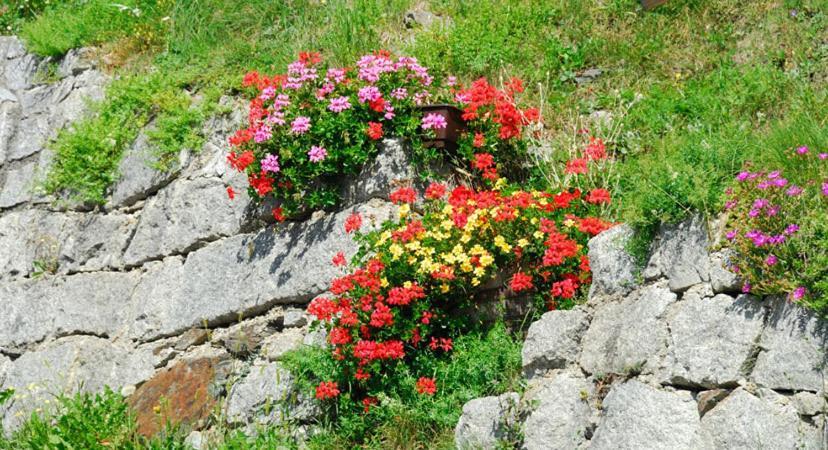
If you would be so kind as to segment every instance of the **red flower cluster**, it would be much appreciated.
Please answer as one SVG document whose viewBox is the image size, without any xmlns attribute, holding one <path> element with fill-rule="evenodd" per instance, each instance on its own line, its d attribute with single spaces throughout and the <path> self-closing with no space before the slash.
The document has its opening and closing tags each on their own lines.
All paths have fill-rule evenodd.
<svg viewBox="0 0 828 450">
<path fill-rule="evenodd" d="M 513 78 L 504 90 L 500 90 L 489 84 L 485 78 L 480 78 L 474 82 L 470 88 L 460 93 L 461 97 L 466 99 L 467 103 L 463 115 L 463 119 L 469 121 L 481 119 L 489 119 L 499 125 L 499 138 L 505 140 L 520 136 L 523 126 L 539 119 L 539 112 L 535 109 L 519 110 L 516 105 L 514 94 L 523 91 L 522 82 Z M 478 139 L 476 135 L 475 142 L 481 144 L 474 147 L 478 147 L 484 145 L 482 136 Z"/>
<path fill-rule="evenodd" d="M 523 291 L 531 289 L 534 287 L 532 283 L 532 277 L 521 272 L 517 272 L 512 278 L 510 286 L 513 291 L 517 293 Z"/>
<path fill-rule="evenodd" d="M 416 383 L 416 389 L 418 393 L 425 395 L 434 395 L 437 389 L 436 382 L 434 378 L 420 377 Z"/>
<path fill-rule="evenodd" d="M 368 128 L 366 129 L 366 133 L 370 139 L 375 140 L 380 139 L 383 135 L 383 128 L 381 123 L 375 122 L 368 122 Z"/>
<path fill-rule="evenodd" d="M 415 189 L 408 187 L 403 187 L 395 191 L 390 194 L 390 199 L 393 203 L 397 204 L 402 203 L 415 203 L 417 195 Z"/>
<path fill-rule="evenodd" d="M 359 230 L 362 224 L 362 219 L 360 213 L 355 212 L 348 216 L 345 222 L 344 226 L 346 233 L 351 233 Z"/>
<path fill-rule="evenodd" d="M 316 398 L 319 400 L 323 400 L 337 397 L 340 393 L 338 386 L 336 382 L 321 382 L 316 389 Z"/>
</svg>

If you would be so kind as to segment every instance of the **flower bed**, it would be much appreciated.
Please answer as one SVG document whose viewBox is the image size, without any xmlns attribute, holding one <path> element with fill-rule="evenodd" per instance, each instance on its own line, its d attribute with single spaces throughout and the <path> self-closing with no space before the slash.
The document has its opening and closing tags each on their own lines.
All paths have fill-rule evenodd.
<svg viewBox="0 0 828 450">
<path fill-rule="evenodd" d="M 377 155 L 376 141 L 385 136 L 403 137 L 411 141 L 414 161 L 423 166 L 436 158 L 450 158 L 465 167 L 478 152 L 494 156 L 508 174 L 519 170 L 527 144 L 519 138 L 524 126 L 540 118 L 537 109 L 518 109 L 516 97 L 523 89 L 520 80 L 511 80 L 502 91 L 492 86 L 484 79 L 477 80 L 466 90 L 454 78 L 435 75 L 411 57 L 392 58 L 386 51 L 360 57 L 353 69 L 329 66 L 318 54 L 304 53 L 288 66 L 286 74 L 269 76 L 250 71 L 244 78 L 243 85 L 253 93 L 246 127 L 237 131 L 230 141 L 235 149 L 228 156 L 229 163 L 238 170 L 247 173 L 251 198 L 260 200 L 268 196 L 274 196 L 281 206 L 273 211 L 278 221 L 305 209 L 317 209 L 335 206 L 340 201 L 336 180 L 344 176 L 356 176 L 363 165 Z M 434 136 L 435 131 L 446 127 L 446 118 L 436 113 L 423 113 L 420 107 L 430 103 L 446 103 L 461 108 L 467 131 L 459 137 L 456 155 L 441 154 L 439 150 L 423 146 L 421 142 Z M 493 181 L 497 174 L 492 170 L 483 174 Z M 233 198 L 234 192 L 228 187 L 228 194 Z"/>
<path fill-rule="evenodd" d="M 474 316 L 455 312 L 475 304 L 477 290 L 495 277 L 505 268 L 515 269 L 508 280 L 508 288 L 515 293 L 528 294 L 537 303 L 550 309 L 571 306 L 577 294 L 590 282 L 590 270 L 585 246 L 587 240 L 611 225 L 593 215 L 607 197 L 570 189 L 554 194 L 539 191 L 527 192 L 509 187 L 500 178 L 495 189 L 477 191 L 462 186 L 448 192 L 444 185 L 432 184 L 425 192 L 426 205 L 423 215 L 412 214 L 411 206 L 418 198 L 413 189 L 403 188 L 393 193 L 392 198 L 399 206 L 399 220 L 386 223 L 381 230 L 360 236 L 361 252 L 355 259 L 355 269 L 332 283 L 332 298 L 316 298 L 308 309 L 328 331 L 332 373 L 316 387 L 316 397 L 321 400 L 333 399 L 347 392 L 348 401 L 368 410 L 381 396 L 400 389 L 412 389 L 421 395 L 433 395 L 440 390 L 440 380 L 433 379 L 430 367 L 434 358 L 441 358 L 452 351 L 454 339 L 477 326 Z M 419 375 L 413 386 L 401 386 L 394 376 L 402 368 Z M 361 217 L 354 215 L 346 224 L 346 232 L 357 232 L 361 224 Z M 345 256 L 338 254 L 332 264 L 346 265 Z"/>
<path fill-rule="evenodd" d="M 737 253 L 731 268 L 744 278 L 743 292 L 763 295 L 785 293 L 794 301 L 824 312 L 828 306 L 828 206 L 828 153 L 817 153 L 805 147 L 800 147 L 790 153 L 797 160 L 800 169 L 794 174 L 784 174 L 778 170 L 745 170 L 737 175 L 734 186 L 727 191 L 728 199 L 725 206 L 729 216 L 726 238 Z M 788 175 L 797 177 L 789 180 Z"/>
</svg>

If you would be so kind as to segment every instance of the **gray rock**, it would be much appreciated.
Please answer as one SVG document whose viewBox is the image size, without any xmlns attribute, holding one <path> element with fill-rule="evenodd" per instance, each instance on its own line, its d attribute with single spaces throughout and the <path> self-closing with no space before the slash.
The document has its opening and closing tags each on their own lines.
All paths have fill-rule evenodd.
<svg viewBox="0 0 828 450">
<path fill-rule="evenodd" d="M 250 372 L 241 380 L 234 384 L 230 390 L 225 407 L 225 411 L 228 423 L 232 425 L 274 425 L 288 422 L 305 422 L 318 415 L 320 411 L 316 402 L 305 397 L 296 391 L 292 374 L 277 363 L 256 363 L 250 368 Z"/>
<path fill-rule="evenodd" d="M 6 376 L 7 372 L 11 369 L 12 364 L 12 360 L 2 355 L 0 355 L 0 386 L 2 386 L 5 381 Z"/>
<path fill-rule="evenodd" d="M 662 391 L 635 380 L 631 380 L 613 388 L 603 402 L 604 413 L 591 442 L 590 448 L 598 450 L 609 449 L 617 450 L 626 449 L 634 450 L 643 449 L 683 449 L 696 448 L 700 423 L 696 404 L 689 392 L 683 391 L 672 392 Z"/>
<path fill-rule="evenodd" d="M 727 269 L 734 254 L 732 250 L 726 249 L 710 255 L 710 279 L 714 292 L 719 293 L 740 293 L 743 282 L 739 276 Z"/>
<path fill-rule="evenodd" d="M 590 83 L 602 75 L 603 71 L 597 68 L 591 68 L 586 70 L 575 76 L 575 82 L 579 85 Z"/>
<path fill-rule="evenodd" d="M 709 244 L 707 231 L 704 219 L 700 215 L 674 225 L 662 225 L 654 242 L 654 249 L 647 267 L 643 273 L 645 279 L 652 280 L 664 276 L 669 279 L 669 286 L 672 291 L 677 292 L 683 291 L 695 284 L 710 280 L 709 260 L 707 251 Z"/>
<path fill-rule="evenodd" d="M 0 351 L 17 352 L 49 337 L 56 337 L 74 334 L 90 334 L 100 336 L 112 336 L 122 329 L 127 314 L 130 295 L 138 280 L 138 273 L 97 272 L 70 276 L 31 280 L 0 284 L 0 298 L 4 299 L 3 312 L 0 316 Z"/>
<path fill-rule="evenodd" d="M 90 336 L 70 336 L 47 344 L 36 351 L 28 352 L 13 362 L 12 368 L 7 375 L 3 388 L 13 388 L 15 392 L 3 419 L 3 426 L 7 433 L 15 429 L 37 408 L 48 408 L 56 394 L 69 394 L 82 390 L 88 392 L 99 392 L 107 385 L 117 391 L 123 386 L 137 384 L 151 377 L 154 371 L 153 356 L 147 352 L 139 352 L 129 346 Z"/>
<path fill-rule="evenodd" d="M 583 348 L 579 363 L 588 373 L 596 374 L 622 373 L 642 370 L 651 371 L 657 368 L 660 357 L 666 350 L 669 333 L 664 319 L 668 306 L 676 301 L 676 295 L 663 287 L 657 285 L 644 287 L 634 292 L 623 302 L 603 305 L 595 311 L 590 327 L 581 341 Z"/>
<path fill-rule="evenodd" d="M 761 448 L 772 449 L 817 449 L 824 448 L 819 429 L 800 420 L 795 407 L 757 398 L 741 388 L 736 390 L 702 418 L 700 434 L 702 447 L 713 449 L 757 449 Z"/>
<path fill-rule="evenodd" d="M 14 95 L 10 92 L 0 87 L 0 167 L 6 160 L 6 156 L 9 151 L 11 143 L 15 135 L 20 115 L 20 107 Z"/>
<path fill-rule="evenodd" d="M 324 328 L 320 328 L 309 332 L 305 335 L 303 340 L 303 344 L 307 346 L 314 347 L 323 348 L 327 346 L 327 332 Z"/>
<path fill-rule="evenodd" d="M 279 333 L 276 333 L 264 339 L 260 353 L 264 357 L 271 361 L 279 360 L 285 353 L 299 348 L 303 345 L 304 333 L 297 329 L 287 329 Z"/>
<path fill-rule="evenodd" d="M 426 10 L 410 10 L 405 13 L 403 20 L 403 22 L 406 28 L 410 28 L 421 27 L 425 29 L 429 29 L 435 25 L 446 26 L 452 23 L 451 19 L 447 17 L 443 17 Z"/>
<path fill-rule="evenodd" d="M 342 273 L 329 262 L 339 250 L 351 258 L 358 246 L 344 230 L 344 222 L 353 210 L 362 214 L 366 230 L 374 227 L 393 214 L 394 207 L 388 203 L 375 201 L 331 215 L 317 218 L 306 222 L 277 225 L 255 234 L 238 235 L 215 242 L 189 254 L 187 258 L 175 257 L 147 265 L 147 273 L 143 276 L 132 297 L 131 336 L 138 339 L 151 339 L 173 335 L 192 326 L 212 326 L 229 323 L 279 304 L 303 302 L 326 290 L 330 281 Z"/>
<path fill-rule="evenodd" d="M 295 328 L 304 326 L 308 323 L 307 316 L 304 311 L 296 309 L 290 309 L 285 312 L 283 318 L 283 326 L 286 328 Z"/>
<path fill-rule="evenodd" d="M 247 202 L 247 196 L 238 189 L 240 195 L 231 201 L 228 197 L 225 184 L 216 178 L 199 178 L 192 180 L 179 180 L 162 190 L 145 205 L 133 238 L 124 255 L 125 262 L 129 267 L 168 255 L 188 252 L 208 242 L 238 233 L 241 227 Z"/>
<path fill-rule="evenodd" d="M 786 390 L 802 390 L 816 392 L 825 390 L 824 381 L 828 376 L 826 349 L 828 345 L 828 324 L 814 312 L 782 298 L 772 300 L 772 306 L 767 325 L 763 333 L 759 344 L 763 351 L 759 353 L 752 375 L 757 384 L 773 389 Z"/>
<path fill-rule="evenodd" d="M 581 447 L 590 436 L 591 432 L 593 411 L 588 402 L 594 392 L 593 386 L 583 378 L 564 372 L 555 374 L 552 378 L 540 378 L 532 381 L 524 397 L 524 402 L 533 406 L 523 425 L 524 438 L 522 447 L 527 450 L 542 449 L 572 449 Z"/>
<path fill-rule="evenodd" d="M 36 209 L 11 212 L 0 217 L 0 270 L 0 279 L 28 275 L 34 271 L 56 273 L 98 270 L 123 267 L 122 254 L 135 223 L 133 216 L 116 213 L 103 215 L 97 214 L 59 213 Z"/>
<path fill-rule="evenodd" d="M 201 431 L 191 431 L 185 439 L 184 443 L 194 450 L 201 450 L 206 447 L 206 443 L 207 439 Z"/>
<path fill-rule="evenodd" d="M 157 162 L 157 155 L 149 140 L 146 130 L 142 130 L 136 139 L 126 151 L 119 164 L 119 179 L 114 185 L 111 201 L 111 205 L 115 207 L 122 207 L 129 206 L 152 195 L 171 182 L 186 163 L 188 155 L 187 151 L 182 151 L 176 165 L 167 171 L 158 170 L 154 166 Z"/>
<path fill-rule="evenodd" d="M 345 180 L 341 189 L 342 203 L 348 205 L 363 202 L 373 198 L 381 198 L 388 199 L 389 194 L 401 186 L 416 183 L 418 175 L 410 158 L 411 151 L 407 143 L 402 139 L 394 139 L 384 139 L 379 145 L 379 152 L 374 160 L 366 164 L 359 176 L 352 180 Z"/>
<path fill-rule="evenodd" d="M 530 326 L 522 350 L 523 371 L 525 376 L 529 378 L 539 375 L 550 369 L 560 369 L 571 363 L 577 363 L 580 352 L 579 344 L 582 336 L 589 326 L 589 318 L 584 311 L 577 309 L 567 311 L 559 310 L 547 312 L 541 318 Z"/>
<path fill-rule="evenodd" d="M 626 247 L 634 235 L 634 230 L 627 224 L 616 226 L 603 232 L 589 240 L 588 245 L 589 250 L 588 254 L 592 275 L 592 283 L 590 287 L 589 297 L 618 294 L 626 294 L 636 287 L 638 283 L 636 278 L 638 270 L 634 258 L 626 251 Z"/>
<path fill-rule="evenodd" d="M 31 200 L 36 163 L 31 162 L 14 169 L 7 171 L 5 175 L 5 180 L 0 191 L 0 209 L 12 207 L 27 202 Z"/>
<path fill-rule="evenodd" d="M 492 449 L 497 448 L 499 442 L 507 437 L 509 427 L 515 424 L 519 398 L 518 393 L 510 392 L 498 396 L 486 397 L 474 399 L 466 403 L 463 407 L 461 416 L 455 428 L 455 444 L 460 450 L 473 449 Z"/>
<path fill-rule="evenodd" d="M 57 70 L 58 76 L 63 77 L 75 76 L 85 71 L 96 67 L 95 52 L 93 48 L 81 48 L 69 50 L 60 63 Z"/>
<path fill-rule="evenodd" d="M 820 414 L 825 414 L 828 410 L 828 403 L 824 394 L 822 393 L 816 394 L 809 392 L 798 392 L 791 397 L 792 404 L 800 415 L 807 416 L 814 416 Z"/>
<path fill-rule="evenodd" d="M 668 319 L 671 340 L 661 373 L 662 383 L 684 386 L 712 388 L 719 387 L 735 387 L 738 380 L 746 375 L 742 370 L 752 355 L 757 341 L 763 328 L 766 311 L 760 301 L 752 296 L 742 295 L 735 299 L 722 293 L 712 298 L 686 299 L 676 304 Z"/>
</svg>

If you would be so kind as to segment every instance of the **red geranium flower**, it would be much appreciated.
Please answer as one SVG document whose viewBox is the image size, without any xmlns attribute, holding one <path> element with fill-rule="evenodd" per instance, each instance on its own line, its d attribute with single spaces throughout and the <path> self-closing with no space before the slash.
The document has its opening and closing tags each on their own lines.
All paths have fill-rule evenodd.
<svg viewBox="0 0 828 450">
<path fill-rule="evenodd" d="M 562 298 L 568 299 L 573 297 L 578 287 L 578 283 L 571 279 L 565 279 L 565 280 L 553 283 L 551 293 L 553 297 Z"/>
<path fill-rule="evenodd" d="M 512 278 L 510 286 L 513 291 L 517 293 L 526 290 L 533 289 L 532 276 L 519 272 L 517 272 Z"/>
<path fill-rule="evenodd" d="M 478 148 L 479 148 L 485 145 L 485 138 L 483 134 L 479 132 L 476 132 L 474 138 L 473 143 L 473 147 Z"/>
<path fill-rule="evenodd" d="M 228 186 L 227 189 L 227 193 L 229 198 L 232 200 L 235 198 L 235 193 L 232 187 Z"/>
<path fill-rule="evenodd" d="M 235 152 L 230 152 L 227 157 L 229 164 L 240 172 L 244 171 L 255 159 L 255 157 L 252 151 L 246 151 L 241 154 L 237 156 Z"/>
<path fill-rule="evenodd" d="M 418 393 L 425 395 L 434 395 L 437 389 L 435 380 L 434 378 L 420 377 L 416 383 L 416 389 Z"/>
<path fill-rule="evenodd" d="M 599 204 L 603 203 L 608 204 L 611 202 L 611 197 L 610 192 L 604 189 L 598 188 L 592 190 L 588 195 L 586 199 L 587 202 L 595 204 Z"/>
<path fill-rule="evenodd" d="M 359 230 L 362 224 L 362 219 L 360 213 L 355 212 L 348 217 L 345 222 L 345 229 L 346 233 L 351 233 L 355 231 Z"/>
<path fill-rule="evenodd" d="M 442 184 L 438 183 L 431 183 L 428 187 L 425 192 L 425 197 L 428 199 L 438 199 L 442 198 L 445 194 L 447 190 L 446 186 Z"/>
<path fill-rule="evenodd" d="M 416 193 L 414 189 L 409 187 L 404 187 L 395 191 L 390 194 L 390 199 L 393 203 L 397 204 L 402 203 L 414 203 L 416 200 Z"/>
<path fill-rule="evenodd" d="M 341 267 L 346 265 L 347 264 L 346 259 L 344 253 L 340 251 L 332 258 L 332 263 L 334 266 Z"/>
<path fill-rule="evenodd" d="M 483 171 L 490 168 L 494 166 L 494 158 L 492 154 L 486 153 L 480 153 L 474 155 L 473 167 L 479 170 Z"/>
<path fill-rule="evenodd" d="M 340 394 L 337 383 L 335 382 L 321 382 L 316 389 L 316 399 L 321 400 L 328 399 L 336 397 Z"/>
<path fill-rule="evenodd" d="M 272 214 L 274 218 L 277 222 L 282 222 L 285 220 L 285 216 L 282 207 L 277 207 L 272 209 Z"/>
<path fill-rule="evenodd" d="M 383 135 L 383 129 L 381 123 L 373 122 L 368 122 L 368 128 L 366 129 L 366 133 L 370 139 L 375 140 L 380 139 Z"/>
<path fill-rule="evenodd" d="M 587 173 L 587 158 L 576 158 L 571 160 L 566 163 L 565 173 L 570 174 L 582 174 Z"/>
</svg>

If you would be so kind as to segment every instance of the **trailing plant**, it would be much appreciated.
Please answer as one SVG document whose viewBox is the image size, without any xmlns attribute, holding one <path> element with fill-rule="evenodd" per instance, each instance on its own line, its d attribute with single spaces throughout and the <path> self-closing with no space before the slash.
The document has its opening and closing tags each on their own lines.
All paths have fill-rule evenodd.
<svg viewBox="0 0 828 450">
<path fill-rule="evenodd" d="M 277 221 L 303 210 L 333 207 L 339 202 L 339 181 L 344 177 L 355 176 L 366 162 L 371 161 L 377 153 L 377 141 L 386 136 L 404 137 L 409 141 L 413 150 L 413 160 L 421 166 L 444 155 L 435 148 L 423 145 L 423 141 L 447 126 L 446 118 L 438 113 L 424 113 L 419 107 L 431 103 L 449 103 L 464 109 L 463 118 L 468 123 L 468 131 L 461 137 L 457 154 L 467 160 L 474 154 L 485 151 L 498 157 L 506 169 L 519 166 L 527 145 L 519 138 L 525 124 L 539 119 L 537 110 L 519 110 L 515 96 L 524 90 L 518 80 L 511 81 L 503 90 L 497 89 L 481 78 L 465 90 L 453 78 L 434 75 L 412 57 L 392 58 L 388 52 L 382 51 L 360 57 L 353 69 L 330 66 L 316 53 L 300 53 L 299 59 L 289 65 L 285 74 L 266 77 L 253 70 L 244 77 L 243 84 L 254 96 L 250 103 L 247 126 L 237 131 L 229 140 L 235 148 L 228 156 L 229 163 L 238 170 L 247 173 L 251 198 L 260 200 L 268 196 L 276 197 L 280 206 L 273 211 Z"/>
<path fill-rule="evenodd" d="M 828 312 L 828 190 L 828 153 L 820 153 L 803 146 L 791 152 L 790 156 L 800 168 L 795 173 L 785 174 L 779 170 L 768 171 L 763 169 L 753 171 L 751 165 L 737 175 L 734 185 L 725 192 L 728 198 L 724 208 L 728 211 L 728 227 L 726 238 L 736 253 L 731 269 L 739 273 L 744 280 L 743 292 L 763 295 L 785 293 L 790 299 L 822 312 Z"/>
</svg>

